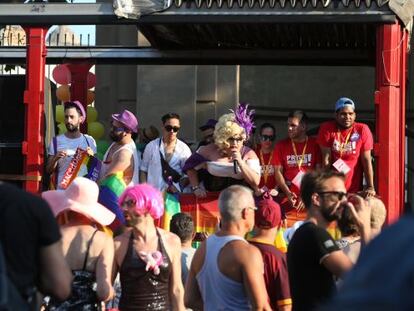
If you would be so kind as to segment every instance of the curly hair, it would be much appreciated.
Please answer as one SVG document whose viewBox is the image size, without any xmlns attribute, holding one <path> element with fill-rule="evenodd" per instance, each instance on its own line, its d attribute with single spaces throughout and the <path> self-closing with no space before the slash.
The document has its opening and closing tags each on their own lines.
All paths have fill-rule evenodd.
<svg viewBox="0 0 414 311">
<path fill-rule="evenodd" d="M 236 123 L 234 113 L 223 114 L 219 119 L 215 127 L 214 134 L 214 140 L 216 145 L 221 149 L 225 149 L 230 147 L 228 140 L 229 138 L 237 136 L 241 136 L 246 141 L 246 134 L 244 129 Z"/>
<path fill-rule="evenodd" d="M 127 188 L 121 195 L 118 202 L 119 202 L 120 207 L 127 198 L 134 199 L 136 203 L 135 210 L 139 215 L 143 215 L 149 213 L 153 219 L 159 219 L 163 215 L 164 211 L 164 203 L 162 195 L 160 191 L 152 186 L 148 184 L 140 184 Z"/>
</svg>

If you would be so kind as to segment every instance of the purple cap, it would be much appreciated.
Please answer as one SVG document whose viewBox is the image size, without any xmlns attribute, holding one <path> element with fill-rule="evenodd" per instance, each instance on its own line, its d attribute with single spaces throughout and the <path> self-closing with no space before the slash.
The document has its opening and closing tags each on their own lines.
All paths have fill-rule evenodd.
<svg viewBox="0 0 414 311">
<path fill-rule="evenodd" d="M 117 121 L 121 123 L 130 130 L 135 133 L 139 132 L 138 131 L 138 121 L 134 114 L 131 112 L 125 109 L 122 113 L 116 114 L 112 114 L 112 119 Z"/>
<path fill-rule="evenodd" d="M 210 128 L 215 128 L 215 124 L 216 125 L 218 121 L 214 119 L 208 119 L 208 121 L 203 125 L 198 128 L 202 131 L 203 131 Z"/>
<path fill-rule="evenodd" d="M 64 106 L 65 110 L 68 106 L 70 107 L 72 106 L 78 108 L 80 110 L 81 114 L 84 118 L 84 120 L 80 123 L 84 123 L 86 118 L 86 114 L 85 109 L 81 103 L 82 102 L 76 101 L 69 101 L 64 103 Z"/>
</svg>

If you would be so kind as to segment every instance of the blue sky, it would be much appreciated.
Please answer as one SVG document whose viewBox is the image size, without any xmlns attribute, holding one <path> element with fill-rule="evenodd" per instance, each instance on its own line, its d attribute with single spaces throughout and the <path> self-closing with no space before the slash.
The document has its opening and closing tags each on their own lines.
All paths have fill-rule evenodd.
<svg viewBox="0 0 414 311">
<path fill-rule="evenodd" d="M 87 35 L 90 34 L 90 44 L 93 45 L 95 44 L 95 36 L 96 34 L 95 29 L 95 25 L 69 25 L 69 26 L 73 31 L 79 35 L 82 34 L 82 40 L 86 45 Z M 71 2 L 76 3 L 94 3 L 97 1 L 93 0 L 74 0 Z M 51 31 L 56 27 L 52 27 L 50 31 Z"/>
</svg>

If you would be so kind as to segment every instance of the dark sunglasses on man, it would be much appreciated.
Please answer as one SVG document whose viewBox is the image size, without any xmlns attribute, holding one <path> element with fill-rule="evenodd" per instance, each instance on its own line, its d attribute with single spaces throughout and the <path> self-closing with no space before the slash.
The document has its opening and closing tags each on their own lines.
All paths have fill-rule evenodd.
<svg viewBox="0 0 414 311">
<path fill-rule="evenodd" d="M 272 143 L 275 139 L 275 136 L 273 135 L 261 135 L 260 137 L 262 141 L 272 141 Z"/>
<path fill-rule="evenodd" d="M 180 129 L 180 127 L 168 125 L 164 126 L 164 127 L 167 132 L 169 132 L 173 131 L 175 133 L 179 131 Z"/>
<path fill-rule="evenodd" d="M 345 196 L 346 198 L 348 194 L 346 192 L 334 191 L 325 191 L 323 192 L 317 192 L 319 195 L 324 196 L 322 195 L 336 196 L 336 197 L 340 202 Z"/>
</svg>

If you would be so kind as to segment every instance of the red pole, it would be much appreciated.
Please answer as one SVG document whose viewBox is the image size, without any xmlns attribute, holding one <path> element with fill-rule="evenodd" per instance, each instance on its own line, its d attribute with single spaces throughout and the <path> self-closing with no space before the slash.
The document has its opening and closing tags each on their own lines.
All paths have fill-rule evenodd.
<svg viewBox="0 0 414 311">
<path fill-rule="evenodd" d="M 44 160 L 44 140 L 43 136 L 44 130 L 44 91 L 45 67 L 47 51 L 45 41 L 46 33 L 50 27 L 34 27 L 32 28 L 25 28 L 26 36 L 27 53 L 26 72 L 26 89 L 24 93 L 24 103 L 26 104 L 25 121 L 25 139 L 22 143 L 22 151 L 24 159 L 23 170 L 26 177 L 23 186 L 25 190 L 35 193 L 40 191 L 40 183 Z"/>
<path fill-rule="evenodd" d="M 87 112 L 87 77 L 90 69 L 93 65 L 90 63 L 84 63 L 80 62 L 78 63 L 72 63 L 68 64 L 68 67 L 71 72 L 71 86 L 70 90 L 71 94 L 71 100 L 77 100 L 81 102 Z M 85 121 L 81 126 L 81 132 L 86 134 L 87 130 L 87 122 Z"/>
<path fill-rule="evenodd" d="M 374 148 L 374 152 L 377 157 L 376 169 L 377 189 L 388 210 L 387 219 L 387 223 L 391 223 L 397 220 L 402 213 L 404 205 L 404 190 L 405 136 L 405 106 L 406 74 L 407 40 L 407 35 L 399 23 L 388 25 L 380 25 L 377 29 L 377 38 L 376 91 L 375 95 L 376 113 L 376 136 L 377 142 Z"/>
</svg>

